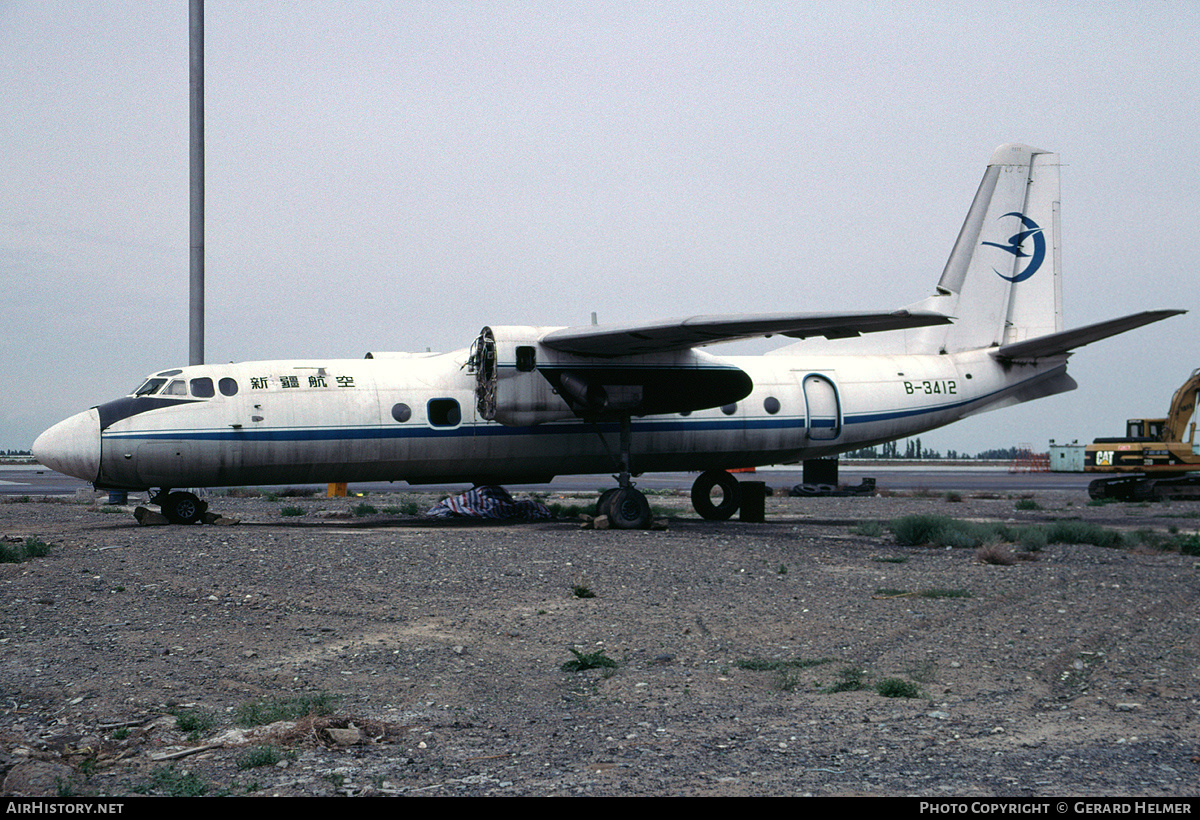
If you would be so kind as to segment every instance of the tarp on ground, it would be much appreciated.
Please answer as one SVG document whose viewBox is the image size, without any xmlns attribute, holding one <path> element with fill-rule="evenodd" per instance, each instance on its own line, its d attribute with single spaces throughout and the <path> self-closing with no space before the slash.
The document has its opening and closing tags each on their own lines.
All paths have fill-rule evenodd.
<svg viewBox="0 0 1200 820">
<path fill-rule="evenodd" d="M 495 519 L 537 520 L 552 518 L 552 514 L 547 507 L 533 500 L 514 500 L 504 488 L 490 485 L 476 487 L 464 493 L 444 500 L 429 510 L 427 515 L 431 517 L 465 517 Z"/>
</svg>

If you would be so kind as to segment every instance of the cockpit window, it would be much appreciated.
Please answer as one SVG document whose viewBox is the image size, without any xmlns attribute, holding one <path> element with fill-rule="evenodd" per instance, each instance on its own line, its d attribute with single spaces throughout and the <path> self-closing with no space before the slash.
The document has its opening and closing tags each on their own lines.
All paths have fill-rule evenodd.
<svg viewBox="0 0 1200 820">
<path fill-rule="evenodd" d="M 163 395 L 180 395 L 187 396 L 187 391 L 186 382 L 181 379 L 177 379 L 171 381 L 163 391 Z"/>
<path fill-rule="evenodd" d="M 227 377 L 220 379 L 219 383 L 218 383 L 220 391 L 224 396 L 232 396 L 237 394 L 238 390 L 238 384 L 235 379 Z"/>
<path fill-rule="evenodd" d="M 215 392 L 212 378 L 204 377 L 202 378 L 195 378 L 190 381 L 190 387 L 192 396 L 199 398 L 210 398 L 214 396 Z"/>
<path fill-rule="evenodd" d="M 155 394 L 167 381 L 165 378 L 150 378 L 140 387 L 134 393 L 135 396 L 146 396 Z"/>
</svg>

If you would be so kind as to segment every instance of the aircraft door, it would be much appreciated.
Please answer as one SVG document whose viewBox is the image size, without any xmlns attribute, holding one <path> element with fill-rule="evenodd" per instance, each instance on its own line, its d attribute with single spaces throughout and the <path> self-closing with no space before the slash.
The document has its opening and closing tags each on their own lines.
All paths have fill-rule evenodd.
<svg viewBox="0 0 1200 820">
<path fill-rule="evenodd" d="M 835 385 L 830 379 L 821 375 L 811 374 L 804 377 L 802 384 L 807 407 L 808 437 L 812 440 L 834 440 L 840 436 L 841 424 L 840 403 Z"/>
</svg>

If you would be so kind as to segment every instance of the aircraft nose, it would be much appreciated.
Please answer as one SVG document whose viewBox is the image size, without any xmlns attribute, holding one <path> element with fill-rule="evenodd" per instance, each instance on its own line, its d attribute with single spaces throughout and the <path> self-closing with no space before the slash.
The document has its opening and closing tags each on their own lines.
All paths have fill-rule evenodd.
<svg viewBox="0 0 1200 820">
<path fill-rule="evenodd" d="M 100 465 L 100 429 L 98 412 L 94 407 L 58 423 L 41 434 L 34 442 L 32 451 L 38 462 L 61 473 L 92 482 L 97 481 Z"/>
</svg>

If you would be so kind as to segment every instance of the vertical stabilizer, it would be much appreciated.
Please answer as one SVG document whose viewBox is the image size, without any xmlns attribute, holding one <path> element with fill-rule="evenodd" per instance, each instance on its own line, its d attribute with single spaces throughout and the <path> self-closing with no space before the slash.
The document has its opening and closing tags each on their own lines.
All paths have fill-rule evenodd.
<svg viewBox="0 0 1200 820">
<path fill-rule="evenodd" d="M 946 330 L 941 348 L 948 352 L 1008 344 L 1062 330 L 1059 237 L 1059 155 L 1018 144 L 1004 144 L 995 151 L 941 277 L 937 297 L 927 301 L 929 306 L 955 317 L 955 323 Z"/>
</svg>

